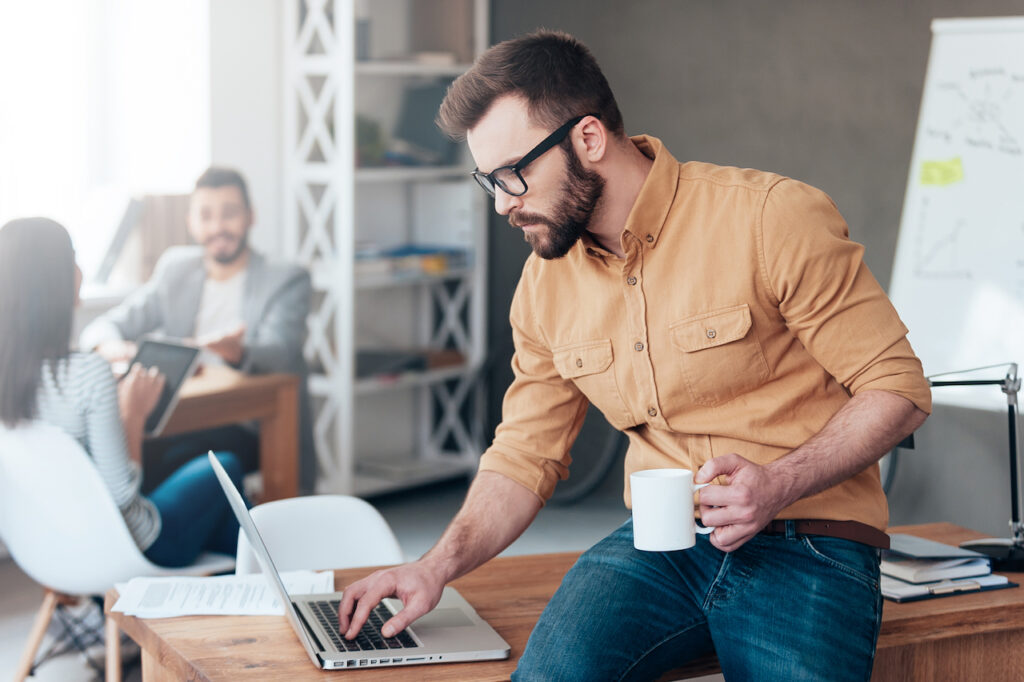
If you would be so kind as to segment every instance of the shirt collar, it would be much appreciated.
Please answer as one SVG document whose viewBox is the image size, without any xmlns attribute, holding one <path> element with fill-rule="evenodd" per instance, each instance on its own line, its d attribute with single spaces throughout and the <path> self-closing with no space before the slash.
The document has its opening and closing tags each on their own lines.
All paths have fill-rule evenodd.
<svg viewBox="0 0 1024 682">
<path fill-rule="evenodd" d="M 641 243 L 653 248 L 656 244 L 676 194 L 679 180 L 679 164 L 658 138 L 645 135 L 640 135 L 629 138 L 640 151 L 654 162 L 629 215 L 624 229 L 634 235 Z"/>
<path fill-rule="evenodd" d="M 594 239 L 591 233 L 585 231 L 581 236 L 580 240 L 576 245 L 585 255 L 603 260 L 609 257 L 615 257 L 612 253 L 606 249 Z"/>
</svg>

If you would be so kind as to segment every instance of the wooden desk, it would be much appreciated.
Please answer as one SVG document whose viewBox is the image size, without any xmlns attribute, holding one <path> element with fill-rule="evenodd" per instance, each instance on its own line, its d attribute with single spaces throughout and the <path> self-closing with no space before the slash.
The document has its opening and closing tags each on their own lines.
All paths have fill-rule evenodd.
<svg viewBox="0 0 1024 682">
<path fill-rule="evenodd" d="M 874 676 L 874 680 L 983 680 L 993 682 L 1024 679 L 1024 587 L 906 604 L 885 603 Z M 283 617 L 188 617 L 145 621 L 114 612 L 111 616 L 143 648 L 143 680 L 147 682 L 182 679 L 215 681 L 243 679 L 278 680 L 338 680 L 338 673 L 315 669 Z M 502 661 L 359 670 L 359 680 L 507 680 L 539 615 L 579 553 L 564 553 L 498 558 L 453 583 L 475 608 L 511 644 L 511 659 Z M 980 535 L 947 523 L 893 528 L 892 532 L 908 532 L 952 544 Z M 707 659 L 670 673 L 663 679 L 680 679 L 717 671 L 716 661 Z M 350 569 L 336 572 L 336 584 L 340 587 L 368 573 L 370 569 Z M 117 599 L 115 590 L 107 594 L 107 609 Z M 1008 574 L 1014 582 L 1024 582 L 1024 574 Z"/>
<path fill-rule="evenodd" d="M 179 401 L 161 435 L 166 436 L 254 420 L 259 422 L 260 471 L 263 479 L 263 494 L 259 501 L 264 502 L 298 495 L 299 449 L 298 416 L 298 398 L 299 382 L 296 376 L 287 374 L 247 375 L 224 366 L 211 366 L 186 381 L 181 391 Z"/>
</svg>

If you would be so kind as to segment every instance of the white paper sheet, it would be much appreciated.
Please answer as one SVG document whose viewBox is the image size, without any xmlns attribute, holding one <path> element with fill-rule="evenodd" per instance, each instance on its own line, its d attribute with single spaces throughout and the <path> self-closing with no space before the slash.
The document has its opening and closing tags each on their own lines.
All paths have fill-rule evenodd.
<svg viewBox="0 0 1024 682">
<path fill-rule="evenodd" d="M 259 573 L 247 575 L 231 575 L 207 577 L 163 577 L 135 578 L 127 583 L 117 585 L 119 597 L 112 610 L 143 618 L 161 618 L 188 615 L 280 615 L 284 613 L 283 607 L 266 577 Z M 281 573 L 281 578 L 289 594 L 318 594 L 334 592 L 333 572 L 318 572 L 302 570 Z"/>
</svg>

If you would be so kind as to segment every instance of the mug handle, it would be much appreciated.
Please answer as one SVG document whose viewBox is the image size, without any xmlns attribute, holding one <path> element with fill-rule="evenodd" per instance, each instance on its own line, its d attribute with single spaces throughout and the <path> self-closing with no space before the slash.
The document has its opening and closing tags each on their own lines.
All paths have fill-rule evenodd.
<svg viewBox="0 0 1024 682">
<path fill-rule="evenodd" d="M 711 533 L 717 528 L 715 527 L 695 525 L 695 529 L 696 533 L 706 535 Z M 696 484 L 692 487 L 696 491 L 708 486 L 712 483 L 705 483 L 703 484 Z"/>
</svg>

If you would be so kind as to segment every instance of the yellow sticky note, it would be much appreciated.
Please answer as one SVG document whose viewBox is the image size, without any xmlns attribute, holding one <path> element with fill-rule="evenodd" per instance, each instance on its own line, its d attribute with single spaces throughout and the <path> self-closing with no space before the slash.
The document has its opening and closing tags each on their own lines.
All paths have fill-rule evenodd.
<svg viewBox="0 0 1024 682">
<path fill-rule="evenodd" d="M 941 186 L 950 185 L 963 180 L 963 168 L 961 158 L 957 157 L 949 160 L 938 160 L 924 161 L 921 168 L 920 181 L 922 185 Z"/>
</svg>

